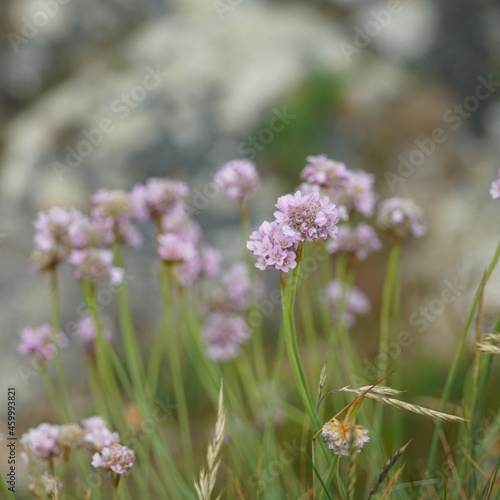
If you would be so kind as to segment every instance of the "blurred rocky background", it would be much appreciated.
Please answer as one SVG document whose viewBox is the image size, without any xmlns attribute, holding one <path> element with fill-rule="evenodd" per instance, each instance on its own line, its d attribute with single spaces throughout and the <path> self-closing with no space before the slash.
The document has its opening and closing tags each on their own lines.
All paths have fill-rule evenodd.
<svg viewBox="0 0 500 500">
<path fill-rule="evenodd" d="M 403 255 L 403 328 L 412 330 L 408 317 L 439 296 L 446 280 L 458 280 L 466 290 L 431 323 L 412 348 L 412 354 L 433 355 L 438 365 L 450 358 L 449 346 L 460 330 L 465 310 L 499 239 L 498 206 L 487 193 L 500 165 L 500 3 L 496 1 L 450 0 L 398 0 L 375 2 L 367 0 L 258 1 L 242 0 L 2 0 L 0 11 L 0 255 L 1 360 L 0 379 L 17 385 L 21 408 L 31 408 L 41 385 L 36 380 L 24 385 L 19 379 L 18 332 L 23 325 L 38 325 L 50 317 L 46 279 L 29 273 L 33 219 L 37 211 L 56 204 L 88 208 L 88 196 L 99 187 L 128 189 L 152 175 L 184 178 L 201 198 L 214 170 L 231 158 L 245 156 L 255 161 L 264 179 L 264 190 L 254 205 L 255 224 L 271 213 L 275 197 L 296 186 L 306 155 L 324 153 L 351 166 L 376 173 L 380 197 L 411 196 L 425 208 L 429 229 L 426 237 L 408 245 Z M 229 260 L 242 253 L 233 235 L 236 228 L 235 206 L 220 197 L 209 198 L 198 214 L 209 242 L 223 248 Z M 155 323 L 151 245 L 142 252 L 129 254 L 135 316 L 145 330 Z M 358 284 L 370 294 L 376 311 L 386 254 L 367 261 Z M 486 295 L 485 319 L 491 322 L 500 311 L 500 276 L 496 273 Z M 74 319 L 79 290 L 64 279 L 64 322 Z M 66 359 L 77 384 L 79 362 L 76 357 Z M 42 403 L 38 421 L 49 413 Z M 21 411 L 23 421 L 30 424 L 28 414 Z M 438 395 L 441 388 L 428 389 Z"/>
</svg>

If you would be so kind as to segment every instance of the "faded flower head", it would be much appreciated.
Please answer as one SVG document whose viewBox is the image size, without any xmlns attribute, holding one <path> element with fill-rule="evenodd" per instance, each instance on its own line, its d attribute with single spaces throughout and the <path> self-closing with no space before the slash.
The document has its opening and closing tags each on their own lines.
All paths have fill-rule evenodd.
<svg viewBox="0 0 500 500">
<path fill-rule="evenodd" d="M 105 469 L 121 475 L 123 474 L 127 474 L 134 464 L 135 460 L 135 455 L 134 451 L 125 446 L 116 443 L 109 446 L 104 447 L 101 451 L 94 454 L 92 460 L 91 465 L 96 468 L 101 467 Z"/>
<path fill-rule="evenodd" d="M 124 274 L 124 270 L 113 266 L 113 252 L 108 249 L 103 249 L 92 248 L 84 250 L 73 250 L 69 256 L 68 261 L 73 267 L 75 277 L 95 283 L 102 281 L 108 280 L 114 285 L 118 285 L 123 282 Z"/>
<path fill-rule="evenodd" d="M 385 200 L 380 203 L 378 208 L 377 221 L 378 227 L 390 233 L 395 237 L 399 239 L 403 239 L 410 236 L 419 237 L 426 233 L 426 226 L 422 209 L 410 198 L 393 197 Z"/>
<path fill-rule="evenodd" d="M 338 230 L 337 225 L 339 219 L 336 207 L 331 203 L 327 197 L 322 198 L 318 192 L 312 192 L 303 196 L 301 192 L 297 191 L 294 195 L 286 195 L 279 198 L 276 206 L 279 210 L 274 213 L 277 222 L 281 225 L 284 234 L 293 238 L 298 237 L 300 242 L 304 242 L 309 239 L 311 240 L 324 239 L 328 236 L 335 237 Z"/>
<path fill-rule="evenodd" d="M 248 341 L 251 335 L 250 327 L 244 318 L 236 314 L 215 312 L 209 315 L 204 329 L 206 349 L 208 357 L 215 361 L 221 362 L 233 359 L 239 355 L 241 346 L 244 342 Z"/>
<path fill-rule="evenodd" d="M 66 336 L 60 332 L 54 335 L 51 324 L 45 323 L 36 328 L 28 327 L 23 328 L 20 333 L 20 342 L 18 346 L 18 353 L 25 354 L 35 355 L 46 360 L 53 359 L 56 353 L 58 348 L 62 348 L 68 346 L 68 340 Z"/>
<path fill-rule="evenodd" d="M 244 159 L 235 159 L 225 164 L 217 173 L 214 179 L 215 184 L 224 191 L 227 197 L 240 201 L 245 201 L 252 197 L 259 189 L 261 185 L 259 176 L 255 166 L 251 161 Z"/>
<path fill-rule="evenodd" d="M 349 286 L 337 280 L 332 280 L 323 291 L 322 298 L 329 306 L 332 318 L 336 320 L 340 319 L 348 329 L 354 325 L 356 316 L 367 314 L 370 310 L 370 303 L 366 295 L 360 290 L 354 286 Z"/>
<path fill-rule="evenodd" d="M 30 457 L 40 460 L 48 460 L 57 455 L 61 452 L 60 438 L 59 431 L 59 426 L 45 423 L 41 423 L 37 428 L 31 428 L 21 437 L 20 442 L 24 449 L 23 456 L 26 460 Z"/>
<path fill-rule="evenodd" d="M 327 240 L 327 251 L 331 253 L 342 252 L 355 255 L 358 260 L 365 260 L 370 253 L 381 249 L 382 245 L 374 229 L 368 224 L 361 222 L 355 228 L 345 225 L 339 226 L 339 230 L 336 239 Z"/>
<path fill-rule="evenodd" d="M 128 193 L 122 190 L 114 190 L 100 189 L 93 194 L 91 199 L 93 204 L 93 216 L 115 219 L 122 218 L 128 218 L 131 214 L 131 208 L 132 208 Z"/>
<path fill-rule="evenodd" d="M 61 447 L 71 449 L 76 447 L 81 444 L 84 436 L 84 432 L 82 428 L 77 424 L 66 424 L 59 427 L 59 433 L 60 443 Z"/>
<path fill-rule="evenodd" d="M 40 480 L 45 491 L 50 498 L 57 498 L 56 494 L 57 495 L 60 488 L 62 488 L 62 483 L 57 476 L 51 475 L 45 472 L 40 476 Z"/>
<path fill-rule="evenodd" d="M 106 421 L 101 417 L 95 416 L 82 420 L 84 436 L 83 437 L 83 442 L 88 449 L 99 452 L 104 448 L 119 443 L 120 439 L 118 432 L 113 432 L 108 429 Z"/>
<path fill-rule="evenodd" d="M 79 319 L 76 324 L 75 331 L 77 341 L 82 345 L 86 352 L 91 354 L 95 353 L 95 348 L 97 337 L 97 332 L 95 326 L 94 320 L 91 316 L 87 315 Z M 112 335 L 110 330 L 107 328 L 103 328 L 102 331 L 103 338 L 109 341 Z"/>
<path fill-rule="evenodd" d="M 162 216 L 180 204 L 182 204 L 189 194 L 189 188 L 185 183 L 164 178 L 149 178 L 145 184 L 136 184 L 132 189 L 129 195 L 132 208 L 132 214 L 136 219 L 141 220 L 154 219 Z"/>
<path fill-rule="evenodd" d="M 490 190 L 490 193 L 493 199 L 496 199 L 500 197 L 500 170 L 499 168 L 498 174 L 498 178 L 492 182 Z"/>
<path fill-rule="evenodd" d="M 368 435 L 368 430 L 360 425 L 344 420 L 337 420 L 335 418 L 324 424 L 321 433 L 323 441 L 334 454 L 344 456 L 349 456 L 351 448 L 357 449 L 358 454 L 362 450 L 364 444 L 370 441 Z"/>
</svg>

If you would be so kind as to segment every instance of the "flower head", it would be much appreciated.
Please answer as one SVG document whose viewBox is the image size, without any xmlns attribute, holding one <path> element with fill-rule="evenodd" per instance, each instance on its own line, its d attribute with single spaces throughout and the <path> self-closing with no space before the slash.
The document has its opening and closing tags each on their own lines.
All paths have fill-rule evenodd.
<svg viewBox="0 0 500 500">
<path fill-rule="evenodd" d="M 66 424 L 59 427 L 59 433 L 60 443 L 61 447 L 70 449 L 74 448 L 80 444 L 84 436 L 84 432 L 82 428 L 77 424 Z"/>
<path fill-rule="evenodd" d="M 157 239 L 158 243 L 157 251 L 160 258 L 165 262 L 171 264 L 179 264 L 188 261 L 197 255 L 195 247 L 192 242 L 186 241 L 181 237 L 173 232 L 159 235 Z"/>
<path fill-rule="evenodd" d="M 352 447 L 360 453 L 365 444 L 371 440 L 367 435 L 369 431 L 360 425 L 344 420 L 338 420 L 334 418 L 323 425 L 321 433 L 322 438 L 324 442 L 335 455 L 349 456 Z"/>
<path fill-rule="evenodd" d="M 261 185 L 259 176 L 254 164 L 250 161 L 245 159 L 236 159 L 225 164 L 217 173 L 214 179 L 215 184 L 230 198 L 235 200 L 242 201 L 249 199 L 258 191 Z"/>
<path fill-rule="evenodd" d="M 336 239 L 329 239 L 327 245 L 327 249 L 329 253 L 343 252 L 355 255 L 358 260 L 365 260 L 370 253 L 381 249 L 382 245 L 374 229 L 368 224 L 362 222 L 353 228 L 346 225 L 339 226 L 339 230 Z"/>
<path fill-rule="evenodd" d="M 82 423 L 84 432 L 83 442 L 89 450 L 99 452 L 104 448 L 120 442 L 119 433 L 110 431 L 107 426 L 105 420 L 98 416 L 83 419 Z"/>
<path fill-rule="evenodd" d="M 39 211 L 33 224 L 35 231 L 33 239 L 34 246 L 34 250 L 32 258 L 33 266 L 36 271 L 47 271 L 56 267 L 67 255 L 70 250 L 71 246 L 68 233 L 71 224 L 85 217 L 76 208 L 64 208 L 55 206 L 46 211 Z"/>
<path fill-rule="evenodd" d="M 206 348 L 208 357 L 215 361 L 225 361 L 233 359 L 239 355 L 241 345 L 249 339 L 251 335 L 251 330 L 244 318 L 236 314 L 215 312 L 209 315 L 204 331 Z"/>
<path fill-rule="evenodd" d="M 75 277 L 96 283 L 105 280 L 109 280 L 112 284 L 117 285 L 122 283 L 124 275 L 124 270 L 113 266 L 113 252 L 108 249 L 89 248 L 85 250 L 73 250 L 69 256 L 68 261 L 73 267 Z"/>
<path fill-rule="evenodd" d="M 295 244 L 301 240 L 299 234 L 289 235 L 285 234 L 280 224 L 276 222 L 271 223 L 264 221 L 257 231 L 255 231 L 250 235 L 250 239 L 247 243 L 247 247 L 252 253 L 258 257 L 256 267 L 261 270 L 272 268 L 285 272 L 296 267 L 296 261 Z"/>
<path fill-rule="evenodd" d="M 297 191 L 294 195 L 286 195 L 279 198 L 276 206 L 279 210 L 274 213 L 276 220 L 282 227 L 283 233 L 287 236 L 294 237 L 298 237 L 300 242 L 304 242 L 309 239 L 313 240 L 324 239 L 328 236 L 335 237 L 338 230 L 337 225 L 339 219 L 335 205 L 331 204 L 327 197 L 321 198 L 319 192 L 312 192 L 303 196 L 301 192 Z"/>
<path fill-rule="evenodd" d="M 140 220 L 154 219 L 160 217 L 179 205 L 182 204 L 189 194 L 189 188 L 185 183 L 168 179 L 154 178 L 149 178 L 145 184 L 136 184 L 131 191 L 129 197 L 131 204 L 133 217 Z"/>
<path fill-rule="evenodd" d="M 377 221 L 378 227 L 389 232 L 395 237 L 402 239 L 410 236 L 419 237 L 426 233 L 426 227 L 422 210 L 412 199 L 406 198 L 393 197 L 385 200 L 380 203 L 378 208 Z"/>
<path fill-rule="evenodd" d="M 373 215 L 376 198 L 374 190 L 374 183 L 375 179 L 373 175 L 362 170 L 350 170 L 343 164 L 329 159 L 324 155 L 307 157 L 308 164 L 301 173 L 301 177 L 307 182 L 300 187 L 305 192 L 318 190 L 325 195 L 336 205 L 341 219 L 347 220 L 349 214 L 353 209 L 367 217 Z"/>
<path fill-rule="evenodd" d="M 370 310 L 370 303 L 366 295 L 356 287 L 344 285 L 339 280 L 333 280 L 327 286 L 322 295 L 323 300 L 327 303 L 331 311 L 332 319 L 337 320 L 342 313 L 341 321 L 348 327 L 352 327 L 355 321 L 355 316 L 367 314 Z"/>
<path fill-rule="evenodd" d="M 81 318 L 77 321 L 75 331 L 76 337 L 79 343 L 84 347 L 85 351 L 91 354 L 95 353 L 95 346 L 97 338 L 97 333 L 94 320 L 91 316 L 87 315 Z M 110 330 L 107 328 L 103 328 L 102 333 L 104 339 L 110 340 L 112 335 Z"/>
<path fill-rule="evenodd" d="M 348 171 L 345 164 L 337 162 L 326 157 L 326 155 L 319 155 L 317 156 L 308 156 L 307 161 L 308 163 L 301 173 L 301 178 L 310 184 L 316 185 L 322 188 L 333 189 L 337 189 L 343 186 L 347 179 L 348 175 Z"/>
<path fill-rule="evenodd" d="M 47 460 L 59 454 L 61 450 L 59 431 L 59 426 L 45 423 L 41 423 L 37 428 L 31 428 L 21 437 L 20 441 L 24 449 L 25 456 L 41 460 Z"/>
<path fill-rule="evenodd" d="M 68 338 L 61 332 L 55 335 L 50 324 L 45 323 L 36 328 L 26 327 L 21 330 L 20 335 L 20 342 L 18 346 L 18 353 L 25 354 L 35 355 L 45 360 L 49 360 L 53 358 L 58 348 L 62 348 L 68 346 Z"/>
<path fill-rule="evenodd" d="M 118 444 L 111 444 L 113 445 L 104 447 L 101 451 L 94 454 L 92 460 L 91 465 L 96 468 L 101 467 L 105 469 L 121 475 L 123 474 L 127 474 L 134 464 L 135 460 L 135 455 L 134 451 L 125 446 Z"/>
<path fill-rule="evenodd" d="M 113 190 L 99 189 L 92 197 L 93 208 L 92 209 L 92 222 L 94 226 L 102 236 L 108 243 L 112 243 L 115 241 L 135 247 L 142 245 L 142 237 L 138 230 L 134 227 L 131 221 L 132 213 L 132 204 L 128 193 L 121 190 Z"/>
<path fill-rule="evenodd" d="M 496 199 L 500 197 L 500 170 L 499 168 L 498 177 L 498 178 L 492 182 L 490 190 L 490 193 L 493 199 Z"/>
</svg>

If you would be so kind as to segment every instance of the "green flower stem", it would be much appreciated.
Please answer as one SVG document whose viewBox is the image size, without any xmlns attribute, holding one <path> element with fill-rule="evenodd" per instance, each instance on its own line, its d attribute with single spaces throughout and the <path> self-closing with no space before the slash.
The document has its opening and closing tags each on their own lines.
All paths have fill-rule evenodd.
<svg viewBox="0 0 500 500">
<path fill-rule="evenodd" d="M 108 421 L 109 421 L 109 417 L 104 396 L 99 387 L 99 380 L 95 358 L 89 355 L 87 358 L 87 373 L 93 401 L 98 414 L 100 415 Z"/>
<path fill-rule="evenodd" d="M 398 337 L 400 330 L 401 297 L 400 274 L 400 266 L 397 266 L 395 271 L 394 282 L 392 293 L 391 316 L 391 325 L 393 329 L 392 333 L 390 335 L 390 340 L 394 341 Z M 393 441 L 391 446 L 395 448 L 399 446 L 403 443 L 403 412 L 391 412 L 393 421 Z M 402 389 L 402 374 L 400 370 L 396 370 L 391 377 L 391 387 L 398 390 Z"/>
<path fill-rule="evenodd" d="M 62 363 L 61 350 L 59 344 L 58 334 L 60 333 L 61 325 L 61 319 L 59 295 L 58 284 L 56 271 L 55 269 L 50 272 L 51 304 L 51 310 L 53 334 L 56 347 L 56 353 L 54 361 L 54 365 L 57 381 L 61 395 L 59 399 L 62 400 L 62 405 L 64 409 L 65 417 L 65 421 L 74 421 L 74 415 Z"/>
<path fill-rule="evenodd" d="M 334 455 L 332 460 L 331 461 L 327 476 L 324 482 L 326 488 L 328 488 L 332 480 L 335 475 L 339 457 L 338 455 Z M 322 486 L 322 488 L 319 495 L 318 500 L 324 500 L 325 497 L 328 493 L 327 489 L 326 491 Z"/>
<path fill-rule="evenodd" d="M 187 477 L 193 477 L 195 473 L 190 433 L 189 416 L 185 392 L 179 347 L 178 332 L 180 331 L 175 315 L 175 310 L 167 310 L 167 304 L 173 302 L 169 297 L 172 292 L 172 287 L 176 287 L 175 276 L 171 266 L 165 265 L 160 270 L 160 278 L 163 301 L 164 301 L 163 322 L 165 341 L 164 346 L 169 362 L 172 380 L 176 402 L 178 406 L 178 421 Z"/>
<path fill-rule="evenodd" d="M 450 396 L 451 390 L 455 381 L 460 361 L 463 355 L 469 330 L 473 320 L 475 311 L 477 306 L 480 293 L 480 286 L 475 294 L 469 313 L 456 350 L 454 358 L 447 377 L 441 398 L 441 402 L 440 411 L 445 411 Z M 439 433 L 442 427 L 442 421 L 437 421 L 435 426 L 431 444 L 427 466 L 427 475 L 431 475 L 434 469 L 439 441 Z M 500 243 L 499 243 L 492 259 L 485 273 L 485 285 L 493 272 L 497 264 L 500 257 Z"/>
<path fill-rule="evenodd" d="M 140 354 L 140 350 L 138 345 L 134 327 L 129 308 L 126 284 L 125 282 L 118 287 L 117 292 L 118 305 L 120 325 L 123 335 L 123 340 L 125 352 L 125 357 L 128 369 L 131 375 L 134 391 L 138 398 L 145 401 L 145 393 L 143 384 L 144 378 L 144 371 Z M 115 242 L 114 249 L 115 264 L 119 267 L 123 267 L 123 262 L 120 245 Z"/>
<path fill-rule="evenodd" d="M 392 245 L 389 256 L 383 291 L 380 318 L 379 354 L 387 351 L 388 344 L 391 340 L 391 332 L 393 327 L 394 315 L 394 311 L 392 311 L 394 290 L 396 289 L 396 281 L 398 274 L 398 267 L 400 250 L 401 244 L 399 240 L 395 239 Z M 382 421 L 384 408 L 383 405 L 377 405 L 375 408 L 373 435 L 381 436 Z M 378 368 L 378 378 L 382 378 L 385 374 L 388 367 L 380 365 Z"/>
<path fill-rule="evenodd" d="M 309 391 L 300 358 L 295 329 L 295 323 L 293 309 L 297 284 L 298 266 L 291 272 L 291 282 L 286 284 L 289 294 L 289 299 L 287 299 L 287 290 L 282 288 L 282 309 L 284 321 L 284 329 L 285 339 L 288 355 L 295 380 L 302 402 L 309 417 L 312 423 L 316 427 L 320 426 Z"/>
<path fill-rule="evenodd" d="M 256 277 L 255 268 L 251 254 L 246 248 L 246 243 L 250 234 L 250 221 L 247 203 L 242 201 L 241 206 L 241 225 L 243 250 L 248 268 L 250 283 L 250 303 L 249 318 L 258 317 L 259 313 L 258 304 L 256 294 Z M 261 383 L 267 379 L 267 374 L 266 359 L 263 338 L 262 326 L 260 321 L 253 326 L 252 342 L 254 351 L 254 362 L 258 381 Z"/>
<path fill-rule="evenodd" d="M 97 334 L 96 339 L 96 355 L 97 371 L 100 383 L 103 389 L 103 396 L 106 401 L 108 410 L 108 414 L 116 428 L 122 431 L 125 430 L 123 402 L 120 397 L 119 391 L 109 358 L 108 353 L 110 348 L 109 344 L 104 338 L 102 328 L 95 292 L 94 285 L 90 283 L 82 282 L 82 289 L 87 306 L 93 319 Z"/>
<path fill-rule="evenodd" d="M 58 417 L 59 421 L 64 422 L 66 413 L 65 409 L 58 396 L 54 387 L 54 385 L 47 370 L 45 365 L 40 372 L 43 384 L 52 406 Z"/>
</svg>

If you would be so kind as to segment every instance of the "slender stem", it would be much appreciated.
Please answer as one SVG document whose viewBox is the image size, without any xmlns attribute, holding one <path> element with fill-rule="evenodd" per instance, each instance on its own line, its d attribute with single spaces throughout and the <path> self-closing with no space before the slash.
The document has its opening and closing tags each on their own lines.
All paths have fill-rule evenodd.
<svg viewBox="0 0 500 500">
<path fill-rule="evenodd" d="M 480 291 L 480 286 L 475 294 L 467 319 L 458 344 L 454 358 L 447 377 L 441 398 L 441 402 L 440 411 L 444 411 L 448 402 L 450 395 L 457 373 L 459 364 L 464 351 L 469 330 L 474 317 L 474 313 L 478 302 Z M 427 466 L 427 474 L 431 475 L 434 469 L 439 441 L 439 434 L 442 427 L 442 421 L 437 421 L 435 426 L 431 444 Z M 492 259 L 485 273 L 485 285 L 493 272 L 497 264 L 500 257 L 500 243 L 499 243 Z"/>
<path fill-rule="evenodd" d="M 394 290 L 396 286 L 396 280 L 398 272 L 398 267 L 400 248 L 401 245 L 399 240 L 394 240 L 390 251 L 383 291 L 380 318 L 380 332 L 378 358 L 381 359 L 383 358 L 382 354 L 387 352 L 388 345 L 391 339 L 391 327 L 393 318 L 391 314 L 392 310 Z M 377 405 L 375 409 L 374 428 L 373 435 L 381 436 L 382 419 L 384 410 L 383 405 Z M 378 378 L 382 378 L 386 372 L 388 365 L 381 363 L 378 367 Z"/>
<path fill-rule="evenodd" d="M 128 368 L 131 374 L 131 378 L 133 382 L 134 391 L 137 397 L 145 399 L 143 383 L 144 379 L 144 372 L 140 355 L 140 350 L 138 345 L 134 327 L 129 308 L 126 284 L 124 283 L 118 287 L 117 294 L 120 324 L 123 335 L 123 339 L 125 351 L 125 356 Z M 115 262 L 118 267 L 123 267 L 123 262 L 120 245 L 115 243 L 114 248 Z"/>
<path fill-rule="evenodd" d="M 61 326 L 61 318 L 57 274 L 55 269 L 50 272 L 51 304 L 51 310 L 53 333 L 54 343 L 56 346 L 56 353 L 54 361 L 54 366 L 58 385 L 61 393 L 62 405 L 64 407 L 65 417 L 68 421 L 74 421 L 74 416 L 70 399 L 65 375 L 63 369 L 59 336 Z"/>
<path fill-rule="evenodd" d="M 339 455 L 334 455 L 331 462 L 328 472 L 327 476 L 324 482 L 326 488 L 328 488 L 335 474 L 337 465 L 339 459 Z M 328 492 L 323 488 L 322 488 L 318 498 L 318 500 L 323 500 Z"/>
<path fill-rule="evenodd" d="M 290 301 L 287 300 L 285 289 L 282 289 L 282 307 L 284 322 L 284 327 L 285 341 L 287 348 L 289 358 L 297 387 L 307 414 L 317 428 L 319 424 L 307 385 L 300 358 L 295 329 L 295 323 L 293 315 L 293 308 L 297 279 L 297 266 L 292 272 L 292 277 L 290 287 Z"/>
<path fill-rule="evenodd" d="M 191 478 L 194 474 L 194 462 L 193 458 L 190 434 L 189 416 L 183 378 L 177 334 L 179 330 L 173 309 L 170 315 L 166 305 L 170 302 L 171 287 L 175 286 L 175 278 L 170 267 L 164 266 L 160 271 L 160 276 L 162 295 L 165 304 L 163 315 L 164 334 L 167 340 L 165 343 L 166 353 L 169 360 L 173 385 L 178 411 L 180 434 L 184 457 L 187 476 Z"/>
</svg>

